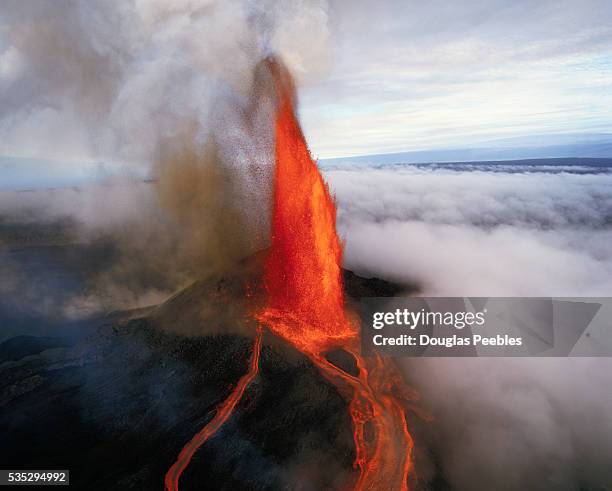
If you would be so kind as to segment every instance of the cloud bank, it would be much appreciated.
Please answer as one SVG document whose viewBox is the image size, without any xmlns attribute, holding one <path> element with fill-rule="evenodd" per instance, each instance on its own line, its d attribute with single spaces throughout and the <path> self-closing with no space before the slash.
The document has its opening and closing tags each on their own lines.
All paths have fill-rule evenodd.
<svg viewBox="0 0 612 491">
<path fill-rule="evenodd" d="M 610 246 L 612 206 L 612 177 L 611 173 L 578 175 L 565 172 L 527 172 L 519 166 L 499 172 L 430 170 L 408 166 L 364 167 L 327 170 L 327 175 L 339 204 L 339 225 L 346 242 L 346 265 L 359 272 L 423 285 L 424 295 L 475 296 L 609 296 L 612 291 L 612 250 Z M 417 474 L 424 489 L 435 484 L 462 491 L 491 490 L 604 489 L 612 485 L 612 474 L 608 464 L 612 451 L 611 397 L 612 364 L 608 358 L 533 359 L 492 359 L 431 358 L 399 360 L 407 378 L 422 396 L 421 407 L 432 414 L 434 421 L 415 425 Z"/>
<path fill-rule="evenodd" d="M 612 223 L 612 174 L 526 173 L 519 167 L 512 172 L 465 172 L 419 169 L 409 166 L 337 169 L 328 171 L 327 175 L 339 205 L 339 227 L 346 241 L 346 263 L 357 271 L 409 282 L 416 281 L 424 286 L 424 294 L 445 296 L 608 296 L 612 290 L 612 251 L 609 245 L 609 236 Z"/>
</svg>

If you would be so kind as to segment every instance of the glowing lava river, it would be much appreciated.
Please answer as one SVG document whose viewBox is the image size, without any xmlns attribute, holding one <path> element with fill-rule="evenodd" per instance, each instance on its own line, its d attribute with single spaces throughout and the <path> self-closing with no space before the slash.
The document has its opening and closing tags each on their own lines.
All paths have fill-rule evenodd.
<svg viewBox="0 0 612 491">
<path fill-rule="evenodd" d="M 341 268 L 342 260 L 342 246 L 336 231 L 336 208 L 327 186 L 309 152 L 294 110 L 295 91 L 289 73 L 277 60 L 267 60 L 274 81 L 277 99 L 275 130 L 275 165 L 271 247 L 265 263 L 263 282 L 266 297 L 265 306 L 254 314 L 260 325 L 292 345 L 308 357 L 327 380 L 331 382 L 348 401 L 353 430 L 356 457 L 354 464 L 359 473 L 350 487 L 356 490 L 403 491 L 408 489 L 408 479 L 412 469 L 412 439 L 407 427 L 403 402 L 405 389 L 400 375 L 391 361 L 378 356 L 362 357 L 359 348 L 360 338 L 358 320 L 346 310 Z M 220 404 L 213 418 L 182 450 L 176 462 L 166 474 L 165 483 L 167 491 L 178 491 L 179 478 L 197 449 L 218 430 L 229 417 L 249 384 L 257 375 L 262 332 L 257 332 L 248 371 L 238 382 L 226 400 Z M 351 375 L 328 361 L 324 354 L 339 348 L 353 354 L 359 374 Z"/>
</svg>

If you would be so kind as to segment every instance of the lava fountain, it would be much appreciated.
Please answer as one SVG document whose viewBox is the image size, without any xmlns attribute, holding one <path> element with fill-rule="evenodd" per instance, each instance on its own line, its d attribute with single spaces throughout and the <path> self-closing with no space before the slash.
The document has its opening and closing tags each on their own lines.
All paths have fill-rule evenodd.
<svg viewBox="0 0 612 491">
<path fill-rule="evenodd" d="M 274 194 L 273 198 L 271 246 L 265 264 L 263 282 L 266 298 L 264 307 L 254 314 L 260 325 L 304 353 L 349 402 L 355 445 L 355 467 L 359 472 L 351 487 L 356 490 L 406 491 L 412 467 L 412 441 L 405 418 L 404 399 L 408 398 L 400 375 L 392 362 L 379 356 L 361 357 L 359 347 L 360 340 L 358 320 L 345 309 L 342 275 L 342 245 L 336 232 L 336 208 L 328 188 L 310 154 L 295 112 L 295 90 L 290 74 L 278 60 L 268 59 L 266 63 L 274 82 L 276 99 Z M 218 409 L 214 418 L 185 446 L 176 462 L 167 473 L 165 482 L 167 491 L 178 491 L 178 479 L 196 450 L 221 427 L 256 374 L 262 333 L 258 330 L 248 371 Z M 353 355 L 359 374 L 352 375 L 328 361 L 325 354 L 335 349 L 342 349 Z"/>
</svg>

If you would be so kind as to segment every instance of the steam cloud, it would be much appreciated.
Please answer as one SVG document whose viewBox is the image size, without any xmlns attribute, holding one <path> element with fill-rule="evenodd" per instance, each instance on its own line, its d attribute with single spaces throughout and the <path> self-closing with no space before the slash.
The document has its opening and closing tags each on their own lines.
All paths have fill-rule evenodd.
<svg viewBox="0 0 612 491">
<path fill-rule="evenodd" d="M 375 168 L 362 167 L 358 169 L 330 170 L 326 172 L 339 204 L 339 227 L 347 242 L 346 260 L 349 268 L 402 281 L 416 281 L 422 284 L 425 295 L 472 296 L 607 296 L 612 290 L 612 251 L 609 246 L 609 235 L 612 222 L 612 176 L 608 174 L 570 174 L 566 172 L 525 172 L 519 166 L 512 172 L 468 172 L 419 170 L 411 167 Z"/>
<path fill-rule="evenodd" d="M 100 160 L 147 169 L 156 182 L 155 197 L 136 186 L 121 183 L 33 203 L 37 199 L 3 193 L 4 213 L 17 210 L 23 215 L 25 201 L 31 217 L 59 219 L 68 216 L 80 226 L 79 235 L 86 240 L 112 240 L 122 251 L 114 265 L 99 278 L 95 296 L 108 298 L 104 308 L 130 307 L 160 297 L 150 291 L 152 279 L 165 294 L 212 269 L 220 268 L 265 246 L 268 237 L 273 101 L 260 60 L 271 53 L 281 56 L 301 83 L 318 75 L 326 67 L 327 17 L 325 1 L 252 2 L 247 0 L 119 1 L 73 0 L 21 2 L 3 2 L 0 34 L 0 154 L 79 161 Z"/>
<path fill-rule="evenodd" d="M 421 170 L 407 166 L 331 169 L 326 173 L 339 204 L 339 226 L 346 241 L 346 266 L 359 272 L 421 284 L 425 295 L 490 296 L 609 296 L 612 286 L 612 252 L 609 243 L 612 208 L 612 174 L 570 174 L 558 168 L 535 173 L 517 167 L 503 172 Z M 417 446 L 417 470 L 423 483 L 440 473 L 452 490 L 552 490 L 603 489 L 612 485 L 612 475 L 608 463 L 612 450 L 612 425 L 608 416 L 612 411 L 609 389 L 612 384 L 612 363 L 606 358 L 530 359 L 490 359 L 435 358 L 402 360 L 407 378 L 422 396 L 422 406 L 434 416 L 434 422 L 421 425 L 424 433 L 415 435 Z"/>
</svg>

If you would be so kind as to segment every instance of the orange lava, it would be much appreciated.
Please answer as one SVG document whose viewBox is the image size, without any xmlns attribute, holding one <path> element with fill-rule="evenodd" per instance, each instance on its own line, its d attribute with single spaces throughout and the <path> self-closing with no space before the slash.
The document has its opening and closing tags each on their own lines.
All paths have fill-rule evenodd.
<svg viewBox="0 0 612 491">
<path fill-rule="evenodd" d="M 305 351 L 318 352 L 331 344 L 341 344 L 353 336 L 353 328 L 345 320 L 341 264 L 342 248 L 336 232 L 336 211 L 327 186 L 310 155 L 293 110 L 293 88 L 288 73 L 278 64 L 272 63 L 271 68 L 276 79 L 278 104 L 275 132 L 275 172 L 272 223 L 272 243 L 265 267 L 264 282 L 268 296 L 267 308 L 268 314 L 281 313 L 281 318 L 270 324 L 270 328 Z M 291 329 L 283 327 L 283 320 L 289 315 L 297 320 Z"/>
<path fill-rule="evenodd" d="M 333 383 L 350 401 L 350 413 L 353 424 L 356 453 L 355 465 L 360 472 L 353 488 L 357 490 L 407 490 L 411 462 L 412 440 L 407 427 L 400 391 L 404 390 L 401 377 L 392 363 L 379 357 L 363 358 L 359 353 L 359 324 L 347 315 L 345 308 L 342 275 L 342 247 L 336 231 L 336 208 L 327 186 L 310 154 L 294 110 L 295 91 L 289 73 L 279 62 L 269 59 L 268 64 L 275 82 L 277 99 L 274 188 L 271 248 L 265 265 L 264 282 L 267 295 L 266 307 L 256 317 L 274 333 L 289 342 L 309 357 L 327 379 Z M 329 362 L 323 354 L 335 348 L 342 348 L 354 355 L 359 371 L 358 376 L 352 376 Z"/>
<path fill-rule="evenodd" d="M 265 264 L 264 281 L 266 296 L 266 306 L 254 316 L 274 334 L 290 343 L 307 356 L 348 401 L 353 427 L 355 450 L 355 467 L 360 471 L 351 487 L 360 491 L 407 491 L 409 475 L 412 469 L 412 439 L 407 427 L 403 402 L 407 398 L 401 377 L 393 363 L 378 356 L 363 358 L 359 352 L 360 335 L 357 321 L 346 313 L 342 275 L 342 247 L 336 231 L 336 208 L 327 186 L 309 152 L 294 110 L 295 91 L 289 73 L 277 60 L 269 59 L 267 64 L 274 81 L 277 99 L 275 130 L 275 166 L 271 248 Z M 182 450 L 176 462 L 165 475 L 166 491 L 178 491 L 178 480 L 197 449 L 221 428 L 229 417 L 248 386 L 257 374 L 262 333 L 259 329 L 248 370 L 228 397 L 218 408 L 214 417 Z M 328 361 L 324 353 L 336 348 L 341 348 L 352 354 L 356 361 L 359 375 L 353 376 Z"/>
<path fill-rule="evenodd" d="M 342 248 L 336 232 L 336 211 L 327 186 L 310 155 L 293 109 L 294 90 L 288 72 L 278 63 L 270 62 L 271 72 L 275 78 L 278 101 L 275 131 L 275 168 L 271 246 L 264 273 L 264 283 L 268 297 L 266 310 L 263 316 L 271 319 L 267 324 L 271 330 L 300 348 L 303 352 L 318 353 L 333 345 L 342 345 L 355 336 L 354 326 L 346 322 L 341 268 Z"/>
<path fill-rule="evenodd" d="M 214 416 L 211 421 L 202 428 L 182 449 L 176 461 L 168 471 L 165 477 L 165 487 L 167 491 L 178 491 L 178 485 L 180 476 L 188 465 L 197 449 L 216 433 L 228 419 L 232 413 L 236 405 L 242 397 L 246 389 L 257 375 L 259 370 L 259 360 L 262 336 L 261 330 L 259 330 L 254 343 L 253 350 L 250 360 L 248 372 L 240 378 L 236 386 L 227 398 L 218 407 Z"/>
</svg>

